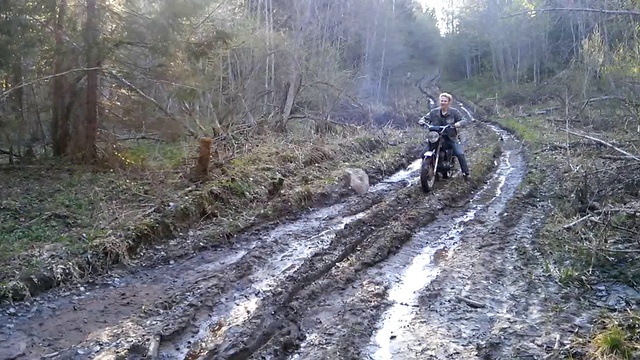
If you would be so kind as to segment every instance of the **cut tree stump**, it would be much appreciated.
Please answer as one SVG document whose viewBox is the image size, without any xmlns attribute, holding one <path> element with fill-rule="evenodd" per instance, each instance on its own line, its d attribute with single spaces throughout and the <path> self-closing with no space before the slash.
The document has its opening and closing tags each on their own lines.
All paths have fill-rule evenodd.
<svg viewBox="0 0 640 360">
<path fill-rule="evenodd" d="M 207 179 L 209 174 L 209 166 L 211 159 L 211 149 L 213 140 L 208 137 L 203 137 L 198 139 L 199 144 L 197 161 L 191 173 L 191 181 L 202 181 Z"/>
</svg>

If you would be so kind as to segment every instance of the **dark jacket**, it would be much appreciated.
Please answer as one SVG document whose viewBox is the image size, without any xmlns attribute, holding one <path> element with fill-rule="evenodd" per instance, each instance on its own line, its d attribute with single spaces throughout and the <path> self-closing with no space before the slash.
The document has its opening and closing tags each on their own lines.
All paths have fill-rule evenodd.
<svg viewBox="0 0 640 360">
<path fill-rule="evenodd" d="M 434 109 L 429 112 L 426 118 L 430 124 L 439 126 L 443 126 L 460 122 L 459 126 L 463 126 L 467 124 L 467 120 L 465 120 L 458 109 L 454 108 L 450 108 L 446 115 L 443 116 L 439 107 Z"/>
<path fill-rule="evenodd" d="M 430 125 L 443 126 L 456 123 L 459 123 L 459 127 L 464 127 L 468 122 L 468 120 L 464 119 L 462 115 L 458 109 L 450 107 L 446 115 L 442 115 L 440 107 L 433 109 L 427 114 L 426 119 Z M 459 131 L 456 131 L 456 138 L 459 134 Z"/>
</svg>

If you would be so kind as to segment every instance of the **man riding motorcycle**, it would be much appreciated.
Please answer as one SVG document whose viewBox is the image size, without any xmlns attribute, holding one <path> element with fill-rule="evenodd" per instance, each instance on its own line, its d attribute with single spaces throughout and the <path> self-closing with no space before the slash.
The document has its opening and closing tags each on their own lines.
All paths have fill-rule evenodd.
<svg viewBox="0 0 640 360">
<path fill-rule="evenodd" d="M 458 130 L 466 125 L 468 121 L 464 119 L 458 109 L 450 107 L 452 100 L 452 95 L 443 92 L 439 97 L 440 107 L 433 109 L 426 115 L 421 118 L 418 122 L 421 125 L 429 124 L 432 125 L 441 126 L 452 125 L 456 130 L 456 139 L 443 138 L 443 146 L 450 146 L 460 165 L 464 178 L 468 178 L 469 174 L 469 169 L 463 149 L 462 144 L 460 143 Z M 431 144 L 429 143 L 423 152 L 431 150 Z"/>
</svg>

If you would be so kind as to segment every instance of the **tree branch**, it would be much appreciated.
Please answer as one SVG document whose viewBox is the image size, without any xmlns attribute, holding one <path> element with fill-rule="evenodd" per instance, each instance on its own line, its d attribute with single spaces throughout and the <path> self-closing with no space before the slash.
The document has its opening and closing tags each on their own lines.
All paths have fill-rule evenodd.
<svg viewBox="0 0 640 360">
<path fill-rule="evenodd" d="M 19 157 L 19 155 L 14 153 L 13 152 L 2 149 L 0 149 L 0 154 L 6 155 L 10 155 L 15 157 Z"/>
<path fill-rule="evenodd" d="M 621 213 L 619 212 L 636 215 L 640 213 L 640 209 L 628 208 L 611 208 L 607 209 L 604 209 L 595 211 L 598 213 Z"/>
<path fill-rule="evenodd" d="M 608 96 L 604 96 L 595 98 L 590 98 L 585 101 L 582 106 L 580 110 L 571 120 L 571 121 L 576 120 L 579 116 L 585 109 L 588 105 L 592 103 L 597 101 L 616 100 L 622 101 L 624 103 L 628 106 L 637 106 L 637 104 L 633 101 L 621 96 L 609 95 Z"/>
<path fill-rule="evenodd" d="M 123 141 L 136 140 L 134 141 L 141 140 L 149 140 L 159 142 L 165 142 L 165 140 L 158 137 L 156 137 L 149 135 L 142 134 L 140 135 L 120 136 L 116 136 L 117 141 Z"/>
<path fill-rule="evenodd" d="M 640 157 L 634 155 L 624 150 L 617 147 L 610 143 L 600 139 L 584 134 L 577 133 L 566 129 L 559 129 L 573 135 L 585 138 L 599 143 L 606 146 L 610 147 L 636 161 L 640 162 Z"/>
<path fill-rule="evenodd" d="M 571 12 L 586 12 L 607 14 L 614 15 L 625 15 L 640 16 L 640 11 L 622 10 L 609 10 L 589 8 L 545 8 L 543 9 L 536 9 L 519 12 L 508 15 L 500 18 L 501 19 L 505 19 L 523 15 L 527 15 L 534 14 L 538 12 L 542 13 L 545 12 L 560 12 L 564 11 Z"/>
<path fill-rule="evenodd" d="M 563 226 L 563 229 L 569 229 L 582 222 L 590 219 L 593 217 L 593 214 L 589 214 L 576 220 Z"/>
<path fill-rule="evenodd" d="M 24 82 L 8 90 L 3 92 L 0 96 L 0 100 L 4 100 L 10 93 L 24 87 L 29 86 L 42 81 L 46 81 L 54 78 L 67 75 L 71 73 L 80 72 L 84 72 L 92 70 L 100 70 L 100 67 L 93 67 L 91 68 L 79 68 L 73 69 L 59 73 L 46 76 L 26 82 Z"/>
<path fill-rule="evenodd" d="M 323 85 L 334 89 L 334 90 L 338 91 L 341 96 L 341 93 L 342 95 L 343 89 L 337 86 L 327 82 L 321 81 L 315 81 L 310 83 L 301 85 L 299 91 L 298 89 L 298 93 L 302 93 L 303 89 L 314 86 L 315 85 Z M 343 95 L 354 103 L 354 104 L 362 109 L 366 109 L 365 108 L 358 100 L 351 96 L 347 94 Z"/>
<path fill-rule="evenodd" d="M 186 124 L 178 119 L 154 99 L 132 84 L 125 79 L 121 77 L 113 71 L 109 71 L 108 74 L 134 91 L 144 98 L 152 103 L 166 115 L 171 119 L 181 124 L 187 131 L 189 135 L 193 137 L 197 137 L 197 133 Z"/>
</svg>

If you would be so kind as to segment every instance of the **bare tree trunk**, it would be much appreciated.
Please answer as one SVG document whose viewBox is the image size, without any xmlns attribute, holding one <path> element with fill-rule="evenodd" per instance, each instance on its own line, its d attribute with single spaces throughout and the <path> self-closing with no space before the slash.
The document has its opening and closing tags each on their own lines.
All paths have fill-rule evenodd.
<svg viewBox="0 0 640 360">
<path fill-rule="evenodd" d="M 18 130 L 16 142 L 18 150 L 18 156 L 22 155 L 21 151 L 25 141 L 25 129 L 27 128 L 27 124 L 24 112 L 24 87 L 19 87 L 15 90 L 13 98 L 14 111 L 19 114 L 18 123 Z M 13 79 L 12 86 L 19 86 L 23 81 L 22 57 L 16 54 L 16 58 L 13 65 Z"/>
<path fill-rule="evenodd" d="M 62 156 L 66 154 L 70 139 L 69 116 L 66 111 L 66 102 L 67 80 L 65 76 L 56 76 L 53 81 L 53 95 L 52 118 L 51 126 L 52 134 L 53 152 L 55 156 Z M 55 27 L 55 46 L 56 50 L 54 68 L 54 74 L 63 73 L 65 64 L 64 37 L 64 22 L 67 10 L 67 0 L 60 0 L 58 7 L 58 12 Z"/>
<path fill-rule="evenodd" d="M 376 96 L 376 100 L 380 102 L 380 96 L 382 84 L 384 73 L 384 69 L 386 57 L 387 43 L 387 39 L 388 21 L 386 16 L 385 18 L 385 23 L 383 43 L 383 47 L 381 57 L 381 61 L 380 70 L 377 89 Z"/>
<path fill-rule="evenodd" d="M 515 81 L 515 85 L 518 85 L 521 74 L 520 71 L 522 59 L 521 53 L 522 51 L 522 47 L 520 43 L 518 43 L 517 48 L 516 68 Z"/>
<path fill-rule="evenodd" d="M 574 56 L 575 59 L 579 58 L 578 57 L 578 48 L 577 43 L 578 45 L 577 36 L 575 30 L 574 19 L 573 14 L 569 13 L 570 22 L 570 26 L 572 34 L 572 44 Z"/>
<path fill-rule="evenodd" d="M 466 73 L 466 79 L 470 79 L 473 76 L 471 70 L 471 54 L 468 45 L 466 47 L 465 56 L 464 54 Z"/>
<path fill-rule="evenodd" d="M 97 33 L 96 16 L 96 0 L 86 0 L 86 26 L 85 30 L 87 66 L 93 69 L 88 71 L 87 76 L 86 120 L 85 121 L 83 155 L 84 160 L 88 162 L 94 161 L 96 157 L 97 116 L 98 104 L 98 72 L 97 68 L 101 65 L 97 52 L 97 42 L 98 38 Z"/>
<path fill-rule="evenodd" d="M 289 85 L 288 91 L 282 115 L 282 122 L 283 122 L 281 126 L 285 128 L 291 113 L 295 99 L 301 87 L 302 77 L 300 73 L 299 69 L 293 71 L 293 75 L 291 81 Z"/>
</svg>

